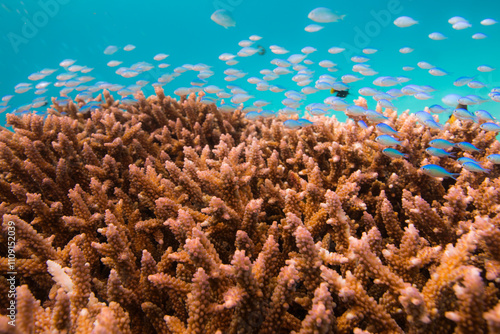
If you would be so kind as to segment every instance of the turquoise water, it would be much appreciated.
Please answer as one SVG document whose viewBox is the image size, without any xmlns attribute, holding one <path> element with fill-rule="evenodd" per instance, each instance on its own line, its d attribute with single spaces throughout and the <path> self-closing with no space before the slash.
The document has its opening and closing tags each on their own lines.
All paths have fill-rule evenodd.
<svg viewBox="0 0 500 334">
<path fill-rule="evenodd" d="M 22 94 L 14 94 L 14 86 L 21 82 L 38 83 L 27 79 L 29 75 L 46 67 L 59 70 L 44 80 L 54 83 L 56 75 L 65 71 L 58 64 L 64 59 L 75 59 L 77 64 L 95 68 L 89 74 L 99 81 L 127 85 L 142 79 L 150 82 L 143 90 L 147 96 L 153 93 L 152 85 L 159 76 L 187 63 L 192 64 L 203 63 L 209 65 L 214 73 L 207 81 L 222 88 L 229 84 L 237 85 L 256 97 L 273 102 L 266 109 L 277 110 L 283 107 L 284 92 L 257 91 L 247 80 L 251 76 L 261 77 L 259 70 L 276 68 L 269 62 L 275 58 L 283 59 L 307 46 L 314 46 L 318 51 L 307 56 L 315 63 L 307 67 L 315 71 L 311 87 L 321 74 L 329 74 L 336 77 L 352 73 L 353 62 L 349 59 L 354 55 L 363 55 L 362 48 L 376 48 L 378 52 L 367 56 L 371 59 L 368 63 L 378 74 L 350 84 L 350 94 L 345 100 L 351 104 L 361 87 L 373 87 L 383 91 L 409 84 L 430 85 L 436 89 L 431 100 L 419 100 L 409 95 L 392 101 L 399 111 L 409 109 L 413 112 L 435 103 L 440 103 L 443 96 L 452 93 L 463 95 L 474 94 L 487 98 L 491 89 L 500 86 L 500 69 L 485 74 L 476 70 L 479 65 L 500 66 L 500 24 L 485 27 L 478 22 L 486 18 L 500 19 L 500 3 L 493 1 L 440 1 L 438 6 L 435 1 L 317 1 L 218 0 L 214 1 L 97 1 L 91 0 L 7 1 L 3 0 L 0 9 L 0 24 L 2 35 L 0 50 L 0 96 L 13 94 L 14 98 L 7 104 L 12 107 L 0 115 L 0 123 L 4 124 L 5 114 L 22 105 L 29 104 L 35 98 L 34 89 Z M 240 62 L 233 67 L 248 73 L 245 77 L 232 82 L 225 82 L 223 72 L 228 66 L 217 57 L 224 52 L 236 54 L 241 48 L 237 43 L 254 34 L 264 37 L 256 44 L 266 47 L 266 54 L 235 58 Z M 105 65 L 109 60 L 120 60 L 125 67 L 142 60 L 158 66 L 152 57 L 159 53 L 170 55 L 164 62 L 172 65 L 165 69 L 156 68 L 133 78 L 123 78 L 115 73 L 116 69 Z M 347 15 L 341 22 L 320 24 L 326 28 L 314 33 L 305 32 L 304 27 L 314 22 L 307 18 L 309 11 L 322 6 Z M 226 29 L 209 19 L 215 9 L 226 8 L 236 20 L 236 26 Z M 166 93 L 171 95 L 177 87 L 188 87 L 198 72 L 188 71 L 164 86 Z M 394 87 L 377 87 L 372 83 L 379 76 L 403 76 L 411 78 L 410 82 Z M 470 76 L 486 84 L 485 88 L 454 87 L 453 83 L 459 76 Z M 433 76 L 416 65 L 420 61 L 426 61 L 451 73 L 441 77 Z M 290 79 L 294 74 L 287 74 L 269 83 L 298 91 L 302 88 Z M 454 30 L 447 20 L 458 15 L 468 20 L 473 27 L 462 30 Z M 402 14 L 414 18 L 419 24 L 406 28 L 396 27 L 392 22 Z M 500 116 L 500 104 L 491 100 L 479 106 L 472 106 L 470 110 L 485 109 L 496 116 Z M 131 43 L 137 48 L 129 53 L 121 49 L 112 56 L 102 53 L 109 44 L 121 47 Z M 329 94 L 326 90 L 308 96 L 300 109 L 309 103 L 322 102 Z M 325 58 L 337 63 L 338 71 L 331 73 L 316 64 Z M 269 45 L 280 45 L 291 52 L 283 55 L 272 54 Z M 449 38 L 441 41 L 430 40 L 428 35 L 435 31 L 445 34 Z M 331 54 L 326 51 L 333 46 L 344 46 L 347 50 L 339 54 Z M 48 92 L 40 96 L 59 96 L 59 89 L 51 85 Z M 482 40 L 471 39 L 472 35 L 481 32 L 489 37 Z M 402 54 L 397 50 L 407 46 L 415 50 L 409 54 Z M 333 115 L 340 119 L 346 119 L 342 111 L 334 111 Z M 402 66 L 413 66 L 415 70 L 407 72 L 402 70 Z M 375 108 L 375 101 L 367 96 L 369 107 Z M 244 104 L 251 105 L 254 99 Z"/>
</svg>

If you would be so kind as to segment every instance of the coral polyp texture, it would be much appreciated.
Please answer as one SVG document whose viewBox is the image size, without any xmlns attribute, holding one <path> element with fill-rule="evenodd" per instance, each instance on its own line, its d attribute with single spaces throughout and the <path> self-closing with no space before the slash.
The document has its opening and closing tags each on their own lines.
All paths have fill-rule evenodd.
<svg viewBox="0 0 500 334">
<path fill-rule="evenodd" d="M 46 118 L 34 115 L 7 116 L 13 131 L 3 129 L 0 134 L 0 186 L 2 225 L 0 252 L 0 332 L 5 333 L 488 333 L 500 332 L 500 169 L 486 161 L 490 174 L 462 171 L 457 180 L 433 178 L 421 172 L 418 167 L 440 160 L 424 154 L 429 141 L 436 138 L 470 142 L 487 154 L 500 152 L 500 145 L 493 133 L 482 131 L 478 124 L 455 122 L 438 131 L 422 127 L 413 114 L 384 110 L 399 134 L 409 155 L 407 159 L 391 159 L 382 153 L 373 127 L 360 128 L 351 119 L 344 124 L 334 119 L 316 119 L 313 125 L 300 129 L 286 129 L 280 118 L 247 120 L 239 109 L 227 114 L 213 105 L 205 105 L 193 94 L 176 102 L 157 88 L 156 95 L 146 98 L 139 94 L 137 105 L 121 105 L 104 90 L 101 107 L 87 113 L 78 113 L 79 100 L 60 107 L 55 101 Z M 17 288 L 15 328 L 8 323 L 9 262 L 7 244 L 10 225 L 15 225 L 16 284 Z M 442 158 L 439 164 L 452 172 L 460 171 L 460 165 L 454 159 Z"/>
</svg>

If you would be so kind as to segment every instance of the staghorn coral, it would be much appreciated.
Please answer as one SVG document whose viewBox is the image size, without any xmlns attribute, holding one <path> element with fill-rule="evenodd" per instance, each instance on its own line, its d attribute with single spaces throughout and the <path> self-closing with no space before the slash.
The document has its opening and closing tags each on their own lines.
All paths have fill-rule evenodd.
<svg viewBox="0 0 500 334">
<path fill-rule="evenodd" d="M 33 115 L 7 117 L 14 131 L 0 131 L 0 211 L 3 217 L 0 238 L 0 332 L 7 333 L 441 333 L 497 332 L 500 327 L 500 261 L 499 168 L 486 175 L 463 172 L 457 181 L 432 179 L 417 170 L 427 159 L 424 152 L 427 142 L 439 136 L 469 141 L 490 154 L 500 149 L 493 135 L 481 131 L 477 125 L 447 124 L 443 134 L 416 124 L 414 115 L 385 110 L 409 149 L 409 160 L 391 160 L 380 152 L 373 128 L 359 129 L 352 120 L 342 124 L 331 118 L 300 130 L 285 130 L 279 118 L 247 121 L 239 109 L 232 113 L 222 113 L 213 105 L 202 105 L 194 94 L 179 101 L 166 97 L 160 87 L 152 97 L 137 96 L 138 104 L 125 107 L 103 91 L 103 107 L 90 113 L 77 113 L 79 100 L 64 107 L 55 104 L 46 118 Z M 8 324 L 9 262 L 7 244 L 10 221 L 16 226 L 17 327 Z M 444 158 L 440 163 L 449 170 L 457 170 L 456 161 Z"/>
</svg>

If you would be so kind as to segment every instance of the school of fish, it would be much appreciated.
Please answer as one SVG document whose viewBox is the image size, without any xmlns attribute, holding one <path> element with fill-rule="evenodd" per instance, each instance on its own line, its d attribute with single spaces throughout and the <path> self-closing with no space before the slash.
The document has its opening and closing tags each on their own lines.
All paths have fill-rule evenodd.
<svg viewBox="0 0 500 334">
<path fill-rule="evenodd" d="M 329 117 L 340 112 L 355 120 L 360 128 L 374 126 L 379 135 L 375 140 L 380 146 L 382 153 L 394 159 L 406 159 L 408 155 L 397 131 L 382 112 L 363 107 L 350 102 L 352 96 L 370 97 L 377 102 L 377 110 L 384 108 L 396 110 L 394 101 L 403 96 L 411 96 L 420 100 L 431 99 L 436 89 L 428 85 L 407 84 L 411 77 L 382 75 L 375 78 L 372 85 L 368 85 L 355 90 L 352 86 L 357 82 L 379 74 L 368 62 L 379 52 L 376 48 L 364 48 L 362 54 L 351 57 L 353 70 L 336 77 L 329 74 L 340 70 L 336 63 L 328 58 L 314 62 L 311 55 L 318 51 L 314 46 L 306 46 L 294 53 L 278 45 L 270 44 L 266 48 L 277 57 L 271 60 L 272 69 L 263 68 L 253 76 L 241 69 L 235 68 L 242 58 L 254 57 L 257 62 L 266 49 L 260 45 L 261 36 L 253 35 L 237 43 L 240 48 L 236 53 L 221 53 L 218 59 L 228 66 L 223 72 L 226 86 L 216 85 L 209 79 L 215 74 L 209 65 L 202 63 L 180 65 L 167 72 L 157 76 L 151 86 L 164 86 L 185 73 L 195 73 L 196 78 L 192 79 L 189 87 L 178 87 L 172 91 L 175 95 L 184 96 L 194 93 L 200 93 L 202 104 L 216 104 L 221 111 L 232 112 L 239 107 L 248 119 L 275 117 L 279 114 L 289 115 L 289 119 L 282 124 L 289 129 L 298 129 L 315 124 L 311 119 L 317 116 Z M 46 68 L 28 75 L 28 81 L 17 84 L 14 88 L 16 96 L 33 90 L 35 95 L 31 103 L 17 106 L 14 110 L 9 104 L 15 95 L 6 95 L 1 98 L 0 113 L 8 111 L 17 114 L 29 112 L 44 113 L 43 107 L 51 103 L 46 96 L 50 89 L 58 89 L 58 97 L 52 101 L 63 107 L 71 100 L 84 101 L 78 105 L 81 112 L 88 112 L 101 106 L 97 95 L 105 89 L 118 95 L 122 106 L 136 104 L 134 94 L 146 87 L 150 82 L 145 75 L 153 69 L 165 69 L 172 66 L 164 61 L 170 56 L 164 53 L 155 54 L 150 61 L 140 61 L 125 67 L 119 56 L 121 52 L 132 52 L 136 47 L 130 44 L 120 47 L 111 44 L 103 52 L 107 58 L 106 65 L 116 70 L 120 83 L 98 81 L 89 74 L 94 68 L 79 64 L 73 59 L 63 59 L 57 68 Z M 430 129 L 441 130 L 446 119 L 439 119 L 439 114 L 451 112 L 452 120 L 478 123 L 483 131 L 500 132 L 500 124 L 488 111 L 481 109 L 470 111 L 486 101 L 500 102 L 500 87 L 492 87 L 488 96 L 448 94 L 442 98 L 443 105 L 435 104 L 415 113 L 420 123 Z M 434 139 L 426 150 L 427 154 L 445 159 L 457 157 L 453 149 L 478 154 L 478 159 L 463 156 L 457 160 L 465 170 L 478 173 L 490 172 L 481 165 L 480 150 L 467 142 L 453 143 L 443 139 Z M 312 10 L 307 16 L 313 22 L 304 28 L 305 32 L 314 33 L 324 28 L 324 24 L 332 24 L 349 18 L 328 8 L 320 7 Z M 240 86 L 232 83 L 246 80 L 257 91 L 268 91 L 284 97 L 280 101 L 283 106 L 277 110 L 263 109 L 273 101 L 261 99 Z M 210 16 L 211 20 L 226 29 L 237 26 L 229 10 L 219 9 Z M 460 173 L 452 173 L 438 165 L 430 164 L 419 167 L 421 171 L 430 176 L 441 178 L 454 178 Z M 471 90 L 491 87 L 473 77 L 461 76 L 452 81 L 455 87 L 468 86 Z M 424 61 L 415 64 L 433 76 L 453 76 L 449 72 Z M 456 16 L 447 20 L 454 30 L 463 30 L 470 28 L 472 24 L 463 17 Z M 419 24 L 413 17 L 401 16 L 392 22 L 397 27 L 407 29 Z M 428 34 L 429 38 L 437 41 L 448 39 L 446 35 L 438 31 Z M 327 50 L 333 58 L 346 50 L 342 47 L 333 46 Z M 496 20 L 487 17 L 479 23 L 485 28 L 498 24 Z M 494 164 L 500 164 L 500 154 L 492 154 L 483 158 Z M 286 87 L 271 82 L 283 76 L 291 79 Z M 478 72 L 486 73 L 496 70 L 492 66 L 484 64 L 477 68 Z M 315 95 L 319 91 L 329 92 L 330 96 L 319 102 Z M 414 48 L 403 47 L 398 51 L 404 55 L 413 52 Z M 484 39 L 489 36 L 482 33 L 473 34 L 472 39 Z M 323 71 L 318 73 L 309 67 L 316 63 Z M 416 67 L 404 66 L 403 71 L 412 71 Z"/>
</svg>

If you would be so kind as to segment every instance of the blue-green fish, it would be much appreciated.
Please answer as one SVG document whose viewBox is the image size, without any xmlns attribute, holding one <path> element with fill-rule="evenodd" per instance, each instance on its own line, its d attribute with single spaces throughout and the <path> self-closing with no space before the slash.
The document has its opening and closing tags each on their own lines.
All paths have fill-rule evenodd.
<svg viewBox="0 0 500 334">
<path fill-rule="evenodd" d="M 500 164 L 500 154 L 491 154 L 486 157 L 487 160 L 495 164 Z"/>
<path fill-rule="evenodd" d="M 433 113 L 438 114 L 443 112 L 447 109 L 437 104 L 435 104 L 431 106 L 430 105 L 429 110 Z"/>
<path fill-rule="evenodd" d="M 375 141 L 382 145 L 389 146 L 394 146 L 401 145 L 401 141 L 399 141 L 395 138 L 389 135 L 381 135 L 377 137 L 376 136 Z"/>
<path fill-rule="evenodd" d="M 478 117 L 479 120 L 488 121 L 494 121 L 495 119 L 490 113 L 484 110 L 478 110 L 473 113 Z"/>
<path fill-rule="evenodd" d="M 429 154 L 433 156 L 440 157 L 455 157 L 455 154 L 452 152 L 448 152 L 440 148 L 430 147 L 425 150 L 428 154 Z"/>
<path fill-rule="evenodd" d="M 455 145 L 464 151 L 473 152 L 479 152 L 483 150 L 479 149 L 470 143 L 466 142 L 460 142 Z"/>
<path fill-rule="evenodd" d="M 420 170 L 427 175 L 434 177 L 438 177 L 443 178 L 450 177 L 456 180 L 456 178 L 455 177 L 461 175 L 458 173 L 451 173 L 442 167 L 434 164 L 430 164 L 421 167 Z"/>
<path fill-rule="evenodd" d="M 227 29 L 228 27 L 232 27 L 236 26 L 236 24 L 231 14 L 228 10 L 224 9 L 220 9 L 216 11 L 211 15 L 211 19 L 216 23 L 222 26 Z"/>
<path fill-rule="evenodd" d="M 392 148 L 386 148 L 382 150 L 382 152 L 383 154 L 392 158 L 408 158 L 409 156 L 410 155 L 401 152 L 396 149 Z"/>
<path fill-rule="evenodd" d="M 480 128 L 483 130 L 488 131 L 496 132 L 500 132 L 500 127 L 498 124 L 491 122 L 488 122 L 481 124 Z"/>
<path fill-rule="evenodd" d="M 381 132 L 385 134 L 400 136 L 400 133 L 389 125 L 385 123 L 379 123 L 376 125 L 376 129 Z"/>
<path fill-rule="evenodd" d="M 301 122 L 300 122 L 296 120 L 290 119 L 285 121 L 284 120 L 283 124 L 286 128 L 291 129 L 298 129 L 302 127 L 303 126 Z"/>
<path fill-rule="evenodd" d="M 489 173 L 490 170 L 484 168 L 477 163 L 473 162 L 466 162 L 462 164 L 462 166 L 463 168 L 468 170 L 472 172 L 478 172 Z"/>
<path fill-rule="evenodd" d="M 478 162 L 478 161 L 472 158 L 466 157 L 462 157 L 456 160 L 462 165 L 467 162 L 479 163 Z"/>
<path fill-rule="evenodd" d="M 438 122 L 437 122 L 433 119 L 427 119 L 422 122 L 425 126 L 430 128 L 432 129 L 436 129 L 440 130 L 444 128 L 444 126 Z"/>
<path fill-rule="evenodd" d="M 455 144 L 448 141 L 449 140 L 441 139 L 434 139 L 429 142 L 430 146 L 433 147 L 443 149 L 447 149 L 455 147 Z"/>
</svg>

